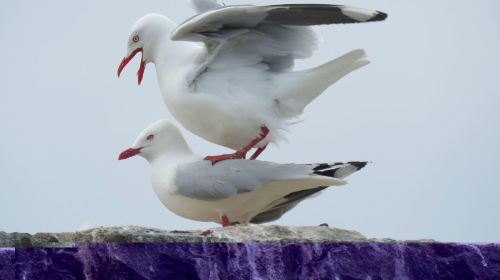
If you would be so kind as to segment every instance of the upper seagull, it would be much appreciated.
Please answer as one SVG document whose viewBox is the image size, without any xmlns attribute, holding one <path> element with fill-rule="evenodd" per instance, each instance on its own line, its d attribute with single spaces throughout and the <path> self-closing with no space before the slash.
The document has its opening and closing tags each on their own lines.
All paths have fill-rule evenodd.
<svg viewBox="0 0 500 280">
<path fill-rule="evenodd" d="M 136 54 L 143 53 L 137 78 L 140 85 L 147 63 L 154 63 L 164 102 L 174 117 L 191 132 L 211 142 L 236 150 L 233 154 L 205 157 L 213 163 L 226 159 L 243 158 L 253 148 L 258 148 L 250 159 L 255 159 L 270 142 L 275 142 L 281 138 L 288 125 L 301 115 L 305 107 L 331 85 L 347 74 L 369 63 L 363 50 L 355 50 L 318 67 L 301 71 L 292 71 L 295 59 L 309 58 L 318 46 L 319 39 L 310 26 L 315 25 L 380 21 L 388 17 L 385 13 L 346 6 L 319 4 L 295 4 L 260 6 L 243 5 L 225 6 L 218 1 L 197 0 L 191 2 L 199 13 L 178 26 L 163 15 L 149 13 L 134 24 L 128 40 L 128 52 L 118 68 L 118 76 Z"/>
<path fill-rule="evenodd" d="M 211 221 L 227 226 L 234 223 L 262 223 L 276 220 L 303 200 L 326 189 L 326 186 L 337 186 L 345 184 L 344 178 L 364 167 L 367 162 L 357 162 L 326 164 L 279 164 L 270 162 L 233 159 L 214 165 L 198 156 L 191 151 L 178 129 L 171 123 L 162 120 L 154 123 L 140 133 L 131 147 L 120 154 L 120 160 L 139 155 L 148 160 L 151 166 L 151 177 L 154 190 L 161 202 L 170 210 L 176 214 L 188 219 L 200 221 Z"/>
</svg>

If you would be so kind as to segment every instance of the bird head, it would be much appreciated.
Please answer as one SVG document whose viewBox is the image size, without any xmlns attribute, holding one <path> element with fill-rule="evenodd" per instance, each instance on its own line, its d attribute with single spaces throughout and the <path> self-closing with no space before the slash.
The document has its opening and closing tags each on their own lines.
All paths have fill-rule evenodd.
<svg viewBox="0 0 500 280">
<path fill-rule="evenodd" d="M 177 127 L 171 123 L 165 120 L 159 120 L 150 125 L 139 134 L 131 147 L 123 151 L 119 156 L 118 160 L 123 160 L 137 155 L 141 156 L 149 161 L 167 153 L 178 153 L 189 150 L 185 141 Z"/>
<path fill-rule="evenodd" d="M 127 43 L 127 53 L 119 65 L 117 73 L 119 77 L 126 66 L 138 53 L 141 53 L 141 59 L 139 69 L 137 73 L 138 83 L 140 85 L 142 81 L 145 70 L 147 64 L 153 62 L 154 64 L 155 53 L 158 47 L 163 40 L 169 40 L 169 35 L 174 25 L 169 19 L 162 15 L 156 14 L 148 14 L 139 19 L 132 27 Z"/>
</svg>

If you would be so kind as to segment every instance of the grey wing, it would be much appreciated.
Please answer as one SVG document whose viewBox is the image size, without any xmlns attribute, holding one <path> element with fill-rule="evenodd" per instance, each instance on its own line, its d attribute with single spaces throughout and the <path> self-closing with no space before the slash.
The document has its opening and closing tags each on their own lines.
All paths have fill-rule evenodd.
<svg viewBox="0 0 500 280">
<path fill-rule="evenodd" d="M 189 19 L 177 27 L 171 34 L 171 40 L 197 41 L 205 43 L 207 52 L 200 67 L 192 77 L 191 84 L 204 89 L 206 93 L 237 92 L 245 88 L 250 88 L 249 92 L 266 92 L 266 87 L 253 88 L 252 85 L 268 85 L 268 75 L 262 75 L 268 72 L 280 73 L 290 71 L 293 67 L 296 59 L 302 59 L 310 57 L 319 45 L 319 38 L 310 26 L 322 24 L 332 24 L 377 21 L 385 19 L 386 14 L 376 11 L 367 10 L 344 6 L 333 5 L 301 4 L 302 5 L 238 6 L 226 6 L 206 11 Z M 221 81 L 239 81 L 241 76 L 247 77 L 248 83 L 231 85 L 229 90 L 227 84 Z"/>
<path fill-rule="evenodd" d="M 317 4 L 285 4 L 283 5 L 257 6 L 246 5 L 230 6 L 226 6 L 197 15 L 189 19 L 177 27 L 170 36 L 174 40 L 184 40 L 205 41 L 207 37 L 216 37 L 225 31 L 239 29 L 252 29 L 264 24 L 277 25 L 300 26 L 307 26 L 327 24 L 339 24 L 382 21 L 386 19 L 387 14 L 377 11 L 339 5 Z"/>
<path fill-rule="evenodd" d="M 177 170 L 174 180 L 178 194 L 196 199 L 212 201 L 227 198 L 239 194 L 253 191 L 271 182 L 286 180 L 297 177 L 307 176 L 313 174 L 310 166 L 291 164 L 279 164 L 261 161 L 239 160 L 227 160 L 213 165 L 208 161 L 201 161 L 180 165 Z"/>
<path fill-rule="evenodd" d="M 170 36 L 174 40 L 200 41 L 205 43 L 209 54 L 206 58 L 206 67 L 199 72 L 213 69 L 217 70 L 247 67 L 257 67 L 276 72 L 282 72 L 291 69 L 295 59 L 309 58 L 319 45 L 319 38 L 310 27 L 286 25 L 265 21 L 267 7 L 249 6 L 229 6 L 222 8 L 208 11 L 192 18 L 179 26 Z"/>
<path fill-rule="evenodd" d="M 219 8 L 224 6 L 224 4 L 222 1 L 218 0 L 191 0 L 191 4 L 194 9 L 199 13 L 204 12 L 208 10 Z"/>
</svg>

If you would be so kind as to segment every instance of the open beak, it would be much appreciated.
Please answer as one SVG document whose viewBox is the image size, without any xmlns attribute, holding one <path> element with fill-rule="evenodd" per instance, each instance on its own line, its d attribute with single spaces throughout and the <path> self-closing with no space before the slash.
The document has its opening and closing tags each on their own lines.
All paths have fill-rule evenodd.
<svg viewBox="0 0 500 280">
<path fill-rule="evenodd" d="M 137 73 L 138 79 L 138 84 L 140 85 L 142 81 L 144 72 L 145 70 L 145 62 L 143 58 L 143 48 L 139 48 L 135 50 L 130 54 L 130 55 L 124 58 L 123 59 L 118 68 L 118 77 L 120 77 L 121 73 L 127 64 L 134 58 L 137 53 L 141 52 L 141 60 L 139 69 Z"/>
<path fill-rule="evenodd" d="M 130 148 L 120 153 L 118 160 L 122 160 L 135 156 L 139 154 L 142 148 Z"/>
</svg>

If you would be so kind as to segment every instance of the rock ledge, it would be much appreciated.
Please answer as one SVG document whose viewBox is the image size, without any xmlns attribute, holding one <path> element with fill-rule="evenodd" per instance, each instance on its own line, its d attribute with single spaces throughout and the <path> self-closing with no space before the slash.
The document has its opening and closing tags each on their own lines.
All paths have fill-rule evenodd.
<svg viewBox="0 0 500 280">
<path fill-rule="evenodd" d="M 357 232 L 325 227 L 241 226 L 213 229 L 204 236 L 202 231 L 170 231 L 132 226 L 121 227 L 99 228 L 73 233 L 40 233 L 32 235 L 23 233 L 0 233 L 0 279 L 35 279 L 39 280 L 66 279 L 239 279 L 500 279 L 500 244 L 464 244 L 435 242 L 431 240 L 411 241 L 398 241 L 387 239 L 369 239 Z"/>
<path fill-rule="evenodd" d="M 133 226 L 111 227 L 101 227 L 73 233 L 38 233 L 33 235 L 26 233 L 10 233 L 0 232 L 0 247 L 71 247 L 83 243 L 138 243 L 205 242 L 215 243 L 220 242 L 255 242 L 259 243 L 274 242 L 312 243 L 325 242 L 396 242 L 387 238 L 382 240 L 374 239 L 368 239 L 356 231 L 352 231 L 332 228 L 326 226 L 310 227 L 261 226 L 249 225 L 251 226 L 236 226 L 225 228 L 215 228 L 205 232 L 200 230 L 186 231 L 168 231 L 152 228 Z"/>
</svg>

